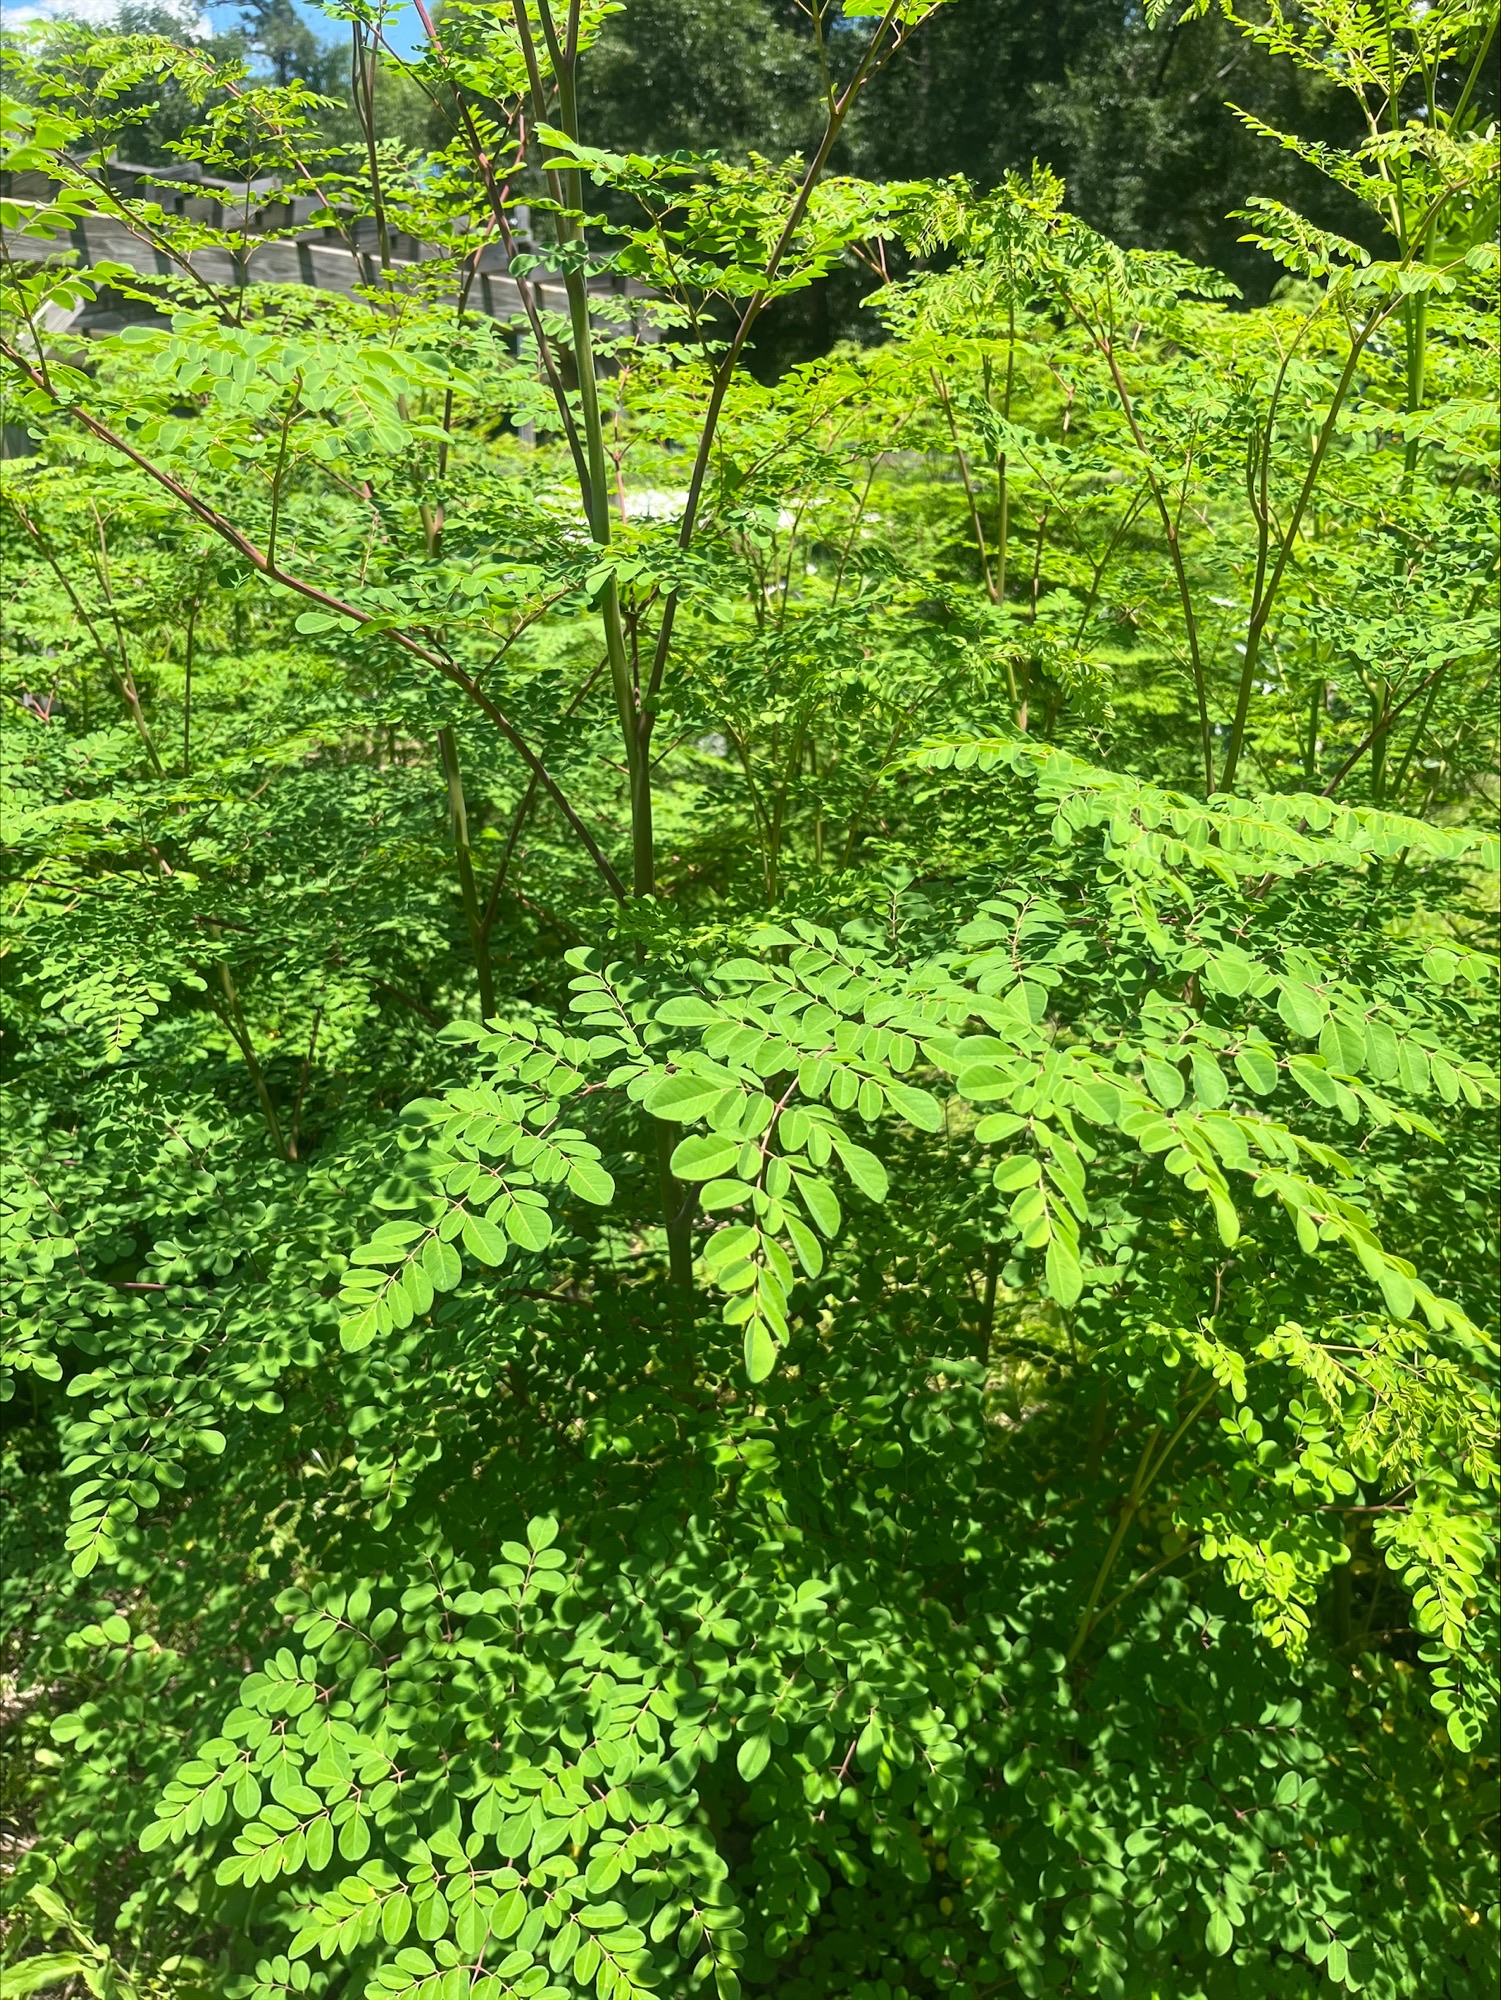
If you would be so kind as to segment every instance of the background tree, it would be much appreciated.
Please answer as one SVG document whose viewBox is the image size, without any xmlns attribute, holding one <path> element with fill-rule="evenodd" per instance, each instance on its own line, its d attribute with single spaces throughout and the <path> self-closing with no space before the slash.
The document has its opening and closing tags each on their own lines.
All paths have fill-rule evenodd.
<svg viewBox="0 0 1501 2000">
<path fill-rule="evenodd" d="M 253 0 L 238 10 L 236 27 L 252 56 L 267 67 L 275 82 L 283 87 L 295 79 L 322 93 L 337 88 L 342 81 L 339 53 L 326 31 L 320 35 L 290 0 Z M 123 15 L 121 25 L 128 25 Z"/>
<path fill-rule="evenodd" d="M 1052 7 L 1021 0 L 958 0 L 926 38 L 885 71 L 852 119 L 837 161 L 876 180 L 961 174 L 983 190 L 1040 160 L 1065 180 L 1070 209 L 1121 243 L 1171 249 L 1224 270 L 1255 299 L 1276 281 L 1275 265 L 1240 238 L 1231 214 L 1253 190 L 1294 201 L 1327 226 L 1375 240 L 1358 207 L 1294 157 L 1270 158 L 1226 103 L 1318 142 L 1346 144 L 1359 135 L 1358 113 L 1332 82 L 1276 61 L 1218 16 L 1178 5 L 1155 30 L 1134 0 L 1064 0 Z M 773 155 L 809 143 L 817 113 L 806 88 L 809 21 L 800 0 L 741 0 L 723 8 L 695 0 L 649 0 L 608 22 L 586 97 L 592 119 L 611 144 L 656 150 L 707 145 Z M 840 329 L 859 330 L 852 296 L 837 306 Z"/>
</svg>

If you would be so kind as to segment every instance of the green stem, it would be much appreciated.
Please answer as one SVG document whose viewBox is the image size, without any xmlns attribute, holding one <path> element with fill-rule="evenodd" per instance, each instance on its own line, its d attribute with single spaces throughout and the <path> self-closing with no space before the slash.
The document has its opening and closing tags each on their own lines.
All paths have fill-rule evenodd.
<svg viewBox="0 0 1501 2000">
<path fill-rule="evenodd" d="M 391 260 L 389 233 L 379 169 L 377 145 L 374 128 L 374 83 L 375 53 L 366 46 L 364 28 L 358 21 L 352 24 L 352 93 L 365 142 L 377 231 L 378 249 L 383 274 L 389 271 Z"/>
<path fill-rule="evenodd" d="M 482 1019 L 494 1018 L 496 1007 L 487 936 L 476 887 L 467 823 L 467 812 L 455 730 L 449 725 L 438 730 L 437 740 L 447 787 L 450 818 L 464 910 L 469 932 L 479 991 Z"/>
<path fill-rule="evenodd" d="M 1394 802 L 1399 801 L 1404 787 L 1411 760 L 1427 728 L 1443 673 L 1443 668 L 1433 678 L 1429 687 L 1426 700 L 1418 722 L 1392 782 L 1390 794 Z"/>
<path fill-rule="evenodd" d="M 1327 680 L 1320 679 L 1315 683 L 1310 703 L 1309 726 L 1305 757 L 1305 778 L 1310 784 L 1315 778 L 1317 765 L 1319 724 L 1327 696 Z"/>
<path fill-rule="evenodd" d="M 288 1160 L 296 1160 L 298 1156 L 298 1143 L 302 1111 L 316 1050 L 317 1041 L 324 1010 L 321 1002 L 315 1012 L 307 1051 L 301 1069 L 298 1088 L 294 1104 L 290 1136 L 287 1149 Z"/>
<path fill-rule="evenodd" d="M 1390 685 L 1382 679 L 1379 683 L 1379 693 L 1373 698 L 1373 720 L 1371 746 L 1371 802 L 1379 807 L 1383 803 L 1385 795 L 1385 765 L 1390 725 L 1388 717 L 1391 704 Z"/>
<path fill-rule="evenodd" d="M 251 1076 L 266 1125 L 278 1152 L 285 1162 L 290 1156 L 277 1113 L 262 1069 L 255 1053 L 236 985 L 227 962 L 221 961 L 218 967 L 219 978 L 225 1000 L 231 1032 L 239 1046 Z"/>
<path fill-rule="evenodd" d="M 1185 1555 L 1192 1552 L 1193 1545 L 1187 1543 L 1184 1548 L 1166 1556 L 1136 1577 L 1113 1596 L 1097 1613 L 1094 1622 L 1095 1629 L 1099 1628 L 1119 1607 L 1134 1592 L 1155 1578 Z"/>
<path fill-rule="evenodd" d="M 280 429 L 277 458 L 271 487 L 271 510 L 267 541 L 266 558 L 269 565 L 275 566 L 277 540 L 280 520 L 282 485 L 285 472 L 290 427 L 293 421 L 302 386 L 302 375 L 298 370 Z"/>
<path fill-rule="evenodd" d="M 1092 566 L 1091 584 L 1075 632 L 1075 643 L 1081 640 L 1097 603 L 1105 574 L 1118 546 L 1132 525 L 1145 502 L 1145 489 L 1132 497 L 1111 535 L 1099 563 Z"/>
<path fill-rule="evenodd" d="M 986 1247 L 984 1288 L 981 1305 L 978 1351 L 978 1357 L 982 1364 L 988 1364 L 993 1335 L 1000 1262 L 1000 1244 L 992 1240 Z"/>
<path fill-rule="evenodd" d="M 1137 420 L 1134 405 L 1121 370 L 1113 342 L 1107 332 L 1092 327 L 1081 311 L 1070 302 L 1071 308 L 1105 360 L 1130 431 L 1144 464 L 1145 475 L 1166 539 L 1188 643 L 1191 671 L 1196 697 L 1206 790 L 1211 793 L 1215 790 L 1206 676 L 1201 654 L 1197 619 L 1178 532 L 1178 524 L 1157 475 L 1150 448 Z"/>
<path fill-rule="evenodd" d="M 997 457 L 998 509 L 997 602 L 1004 602 L 1006 591 L 1010 506 L 1008 454 L 1003 450 Z M 1009 424 L 1012 412 L 1016 339 L 1015 303 L 1008 305 L 1008 340 L 1006 373 L 1002 407 L 1003 421 Z"/>
<path fill-rule="evenodd" d="M 612 535 L 605 429 L 599 393 L 586 272 L 580 258 L 586 242 L 579 216 L 582 196 L 576 171 L 555 176 L 568 205 L 555 216 L 557 241 L 568 253 L 564 269 L 587 481 L 584 499 L 592 541 L 607 549 Z M 650 715 L 640 700 L 631 674 L 618 583 L 612 574 L 596 595 L 627 768 L 632 835 L 632 887 L 636 896 L 653 896 L 656 888 L 649 749 Z M 576 39 L 571 15 L 566 45 L 559 41 L 548 0 L 541 0 L 539 12 L 558 95 L 559 126 L 575 144 L 579 138 L 575 77 Z M 523 0 L 513 0 L 513 12 L 527 57 L 528 76 L 538 124 L 545 117 L 540 71 Z"/>
<path fill-rule="evenodd" d="M 660 1197 L 668 1242 L 670 1278 L 673 1284 L 685 1290 L 692 1290 L 692 1236 L 691 1213 L 685 1211 L 683 1193 L 670 1164 L 673 1147 L 672 1128 L 658 1120 L 652 1120 Z"/>
<path fill-rule="evenodd" d="M 1427 331 L 1427 295 L 1419 295 L 1406 301 L 1406 411 L 1413 416 L 1422 408 L 1425 390 Z M 1403 481 L 1404 487 L 1410 487 L 1417 468 L 1420 454 L 1420 441 L 1416 435 L 1409 435 L 1405 445 Z"/>
<path fill-rule="evenodd" d="M 190 606 L 185 639 L 185 667 L 183 713 L 183 746 L 182 753 L 183 775 L 188 777 L 191 772 L 191 712 L 193 672 L 195 660 L 195 638 L 199 599 L 195 596 Z"/>
<path fill-rule="evenodd" d="M 1282 537 L 1270 578 L 1258 595 L 1250 616 L 1234 715 L 1224 766 L 1214 789 L 1227 792 L 1232 787 L 1243 748 L 1250 701 L 1266 627 L 1277 598 L 1342 409 L 1366 345 L 1384 315 L 1378 312 L 1353 336 L 1347 358 L 1313 450 L 1289 523 Z M 1269 436 L 1264 447 L 1269 457 L 1272 445 Z"/>
<path fill-rule="evenodd" d="M 1483 74 L 1501 20 L 1501 16 L 1493 16 L 1478 48 L 1459 99 L 1449 117 L 1447 128 L 1451 134 L 1466 130 L 1466 116 L 1477 84 Z"/>
<path fill-rule="evenodd" d="M 1350 755 L 1346 758 L 1320 795 L 1331 796 L 1337 787 L 1367 752 L 1384 736 L 1397 719 L 1418 696 L 1431 688 L 1446 669 L 1450 662 L 1443 662 L 1396 704 L 1388 706 L 1378 722 Z"/>
<path fill-rule="evenodd" d="M 892 3 L 881 18 L 850 81 L 829 110 L 824 133 L 793 200 L 781 231 L 761 273 L 761 288 L 750 296 L 712 379 L 708 403 L 701 427 L 678 537 L 679 547 L 685 551 L 691 546 L 723 404 L 745 346 L 767 302 L 769 288 L 792 245 L 847 115 L 863 89 L 894 51 L 904 45 L 910 31 L 896 23 L 898 7 Z M 674 589 L 665 597 L 649 683 L 649 696 L 654 697 L 662 681 L 670 653 L 679 595 Z M 886 34 L 896 24 L 898 30 L 889 47 L 885 45 Z"/>
<path fill-rule="evenodd" d="M 1147 1494 L 1186 1432 L 1219 1393 L 1220 1383 L 1215 1382 L 1179 1425 L 1154 1460 L 1153 1453 L 1162 1433 L 1161 1426 L 1155 1426 L 1149 1436 L 1104 1559 L 1096 1576 L 1064 1663 L 1071 1667 L 1099 1622 L 1096 1607 L 1132 1525 Z"/>
<path fill-rule="evenodd" d="M 961 442 L 956 418 L 948 388 L 936 367 L 931 373 L 950 432 L 965 494 L 972 528 L 976 541 L 983 580 L 987 594 L 993 604 L 1001 601 L 992 575 L 978 500 L 974 487 L 966 453 Z"/>
<path fill-rule="evenodd" d="M 122 628 L 115 618 L 118 646 L 113 648 L 102 635 L 39 525 L 34 522 L 18 498 L 11 496 L 10 504 L 24 531 L 37 548 L 71 603 L 78 618 L 90 635 L 97 653 L 114 683 L 145 750 L 155 776 L 162 779 L 165 772 L 143 713 L 131 671 Z M 45 379 L 38 370 L 32 370 L 37 386 L 45 387 Z"/>
</svg>

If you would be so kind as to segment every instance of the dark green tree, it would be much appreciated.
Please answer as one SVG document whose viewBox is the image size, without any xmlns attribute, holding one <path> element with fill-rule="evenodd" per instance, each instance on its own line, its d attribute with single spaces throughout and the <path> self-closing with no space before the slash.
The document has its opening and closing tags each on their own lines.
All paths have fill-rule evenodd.
<svg viewBox="0 0 1501 2000">
<path fill-rule="evenodd" d="M 877 180 L 961 175 L 983 190 L 1039 160 L 1064 178 L 1071 210 L 1124 244 L 1172 250 L 1223 269 L 1251 298 L 1264 298 L 1279 274 L 1271 258 L 1240 241 L 1242 227 L 1230 217 L 1252 191 L 1278 196 L 1374 249 L 1381 232 L 1366 213 L 1290 152 L 1272 157 L 1231 106 L 1318 143 L 1347 146 L 1361 136 L 1359 114 L 1334 83 L 1276 59 L 1214 11 L 1206 16 L 1179 3 L 1154 27 L 1139 0 L 958 0 L 872 86 L 849 125 L 837 163 Z M 810 81 L 808 12 L 797 0 L 648 0 L 615 16 L 605 27 L 586 101 L 590 117 L 611 143 L 646 150 L 707 146 L 776 156 L 815 138 L 819 108 Z M 845 283 L 817 301 L 790 305 L 803 324 L 788 336 L 788 352 L 812 351 L 837 333 L 859 332 L 859 284 Z M 1464 82 L 1457 72 L 1439 82 L 1455 96 Z M 1478 89 L 1494 100 L 1495 77 L 1482 76 Z"/>
<path fill-rule="evenodd" d="M 612 141 L 648 151 L 716 148 L 732 155 L 752 150 L 774 157 L 804 147 L 817 136 L 819 110 L 806 56 L 806 16 L 793 0 L 647 0 L 610 20 L 602 36 L 595 69 L 585 84 L 584 103 L 597 129 L 610 133 Z"/>
<path fill-rule="evenodd" d="M 252 0 L 239 9 L 239 24 L 251 55 L 283 88 L 296 79 L 321 92 L 337 89 L 345 80 L 346 66 L 338 49 L 328 36 L 318 34 L 290 0 Z"/>
<path fill-rule="evenodd" d="M 861 171 L 882 178 L 960 174 L 986 189 L 1037 159 L 1062 175 L 1072 211 L 1124 244 L 1173 250 L 1222 269 L 1253 296 L 1264 296 L 1277 274 L 1271 259 L 1239 242 L 1241 226 L 1227 218 L 1254 191 L 1292 201 L 1332 228 L 1372 236 L 1354 205 L 1325 190 L 1312 170 L 1289 155 L 1273 158 L 1228 106 L 1227 99 L 1273 124 L 1330 144 L 1348 144 L 1360 133 L 1350 102 L 1321 80 L 1270 57 L 1217 15 L 1187 19 L 1184 8 L 1154 29 L 1135 0 L 1058 0 L 1044 7 L 1027 0 L 958 0 L 927 37 L 887 71 L 867 100 L 851 147 Z"/>
</svg>

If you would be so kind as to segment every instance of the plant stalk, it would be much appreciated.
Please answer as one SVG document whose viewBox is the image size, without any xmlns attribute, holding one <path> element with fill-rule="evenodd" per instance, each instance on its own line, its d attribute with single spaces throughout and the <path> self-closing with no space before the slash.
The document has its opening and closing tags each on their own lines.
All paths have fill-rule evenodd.
<svg viewBox="0 0 1501 2000">
<path fill-rule="evenodd" d="M 462 898 L 476 972 L 483 1020 L 495 1018 L 496 1006 L 487 935 L 476 885 L 468 830 L 467 811 L 455 729 L 450 724 L 437 731 L 437 741 L 446 783 L 450 818 Z"/>
</svg>

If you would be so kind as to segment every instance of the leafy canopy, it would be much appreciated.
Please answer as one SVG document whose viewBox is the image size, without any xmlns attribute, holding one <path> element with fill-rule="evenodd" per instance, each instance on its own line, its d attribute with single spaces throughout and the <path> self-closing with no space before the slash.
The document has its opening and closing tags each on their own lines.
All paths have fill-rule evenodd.
<svg viewBox="0 0 1501 2000">
<path fill-rule="evenodd" d="M 236 52 L 76 28 L 7 46 L 2 358 L 24 454 L 4 464 L 7 909 L 6 1651 L 15 1863 L 5 1885 L 5 1991 L 146 1995 L 870 1999 L 1490 1993 L 1496 1972 L 1495 1183 L 1495 139 L 1471 114 L 1496 8 L 1225 10 L 1268 54 L 1353 93 L 1370 130 L 1354 152 L 1285 137 L 1372 220 L 1345 237 L 1266 197 L 1240 219 L 1286 274 L 1271 304 L 1243 311 L 1218 273 L 1095 234 L 1043 170 L 993 188 L 847 178 L 836 148 L 928 28 L 928 5 L 809 7 L 811 143 L 790 162 L 615 150 L 580 118 L 613 9 L 451 1 L 404 62 L 380 6 L 349 0 L 348 134 L 306 78 L 255 73 Z M 763 314 L 856 263 L 875 278 L 873 343 L 758 381 Z M 257 277 L 257 249 L 311 238 L 363 260 L 349 293 Z M 110 160 L 170 85 L 181 180 L 131 181 Z M 420 147 L 393 137 L 374 108 L 395 73 L 433 116 Z M 262 181 L 253 215 L 201 199 L 201 174 Z"/>
</svg>

